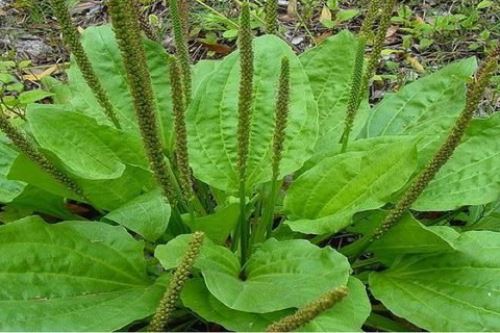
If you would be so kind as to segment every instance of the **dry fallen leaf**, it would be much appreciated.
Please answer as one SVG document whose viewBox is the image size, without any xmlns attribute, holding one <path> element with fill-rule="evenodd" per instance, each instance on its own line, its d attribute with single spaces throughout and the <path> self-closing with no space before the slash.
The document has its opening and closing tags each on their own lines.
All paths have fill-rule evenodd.
<svg viewBox="0 0 500 333">
<path fill-rule="evenodd" d="M 51 66 L 42 72 L 38 74 L 34 73 L 29 74 L 25 75 L 22 76 L 23 80 L 35 82 L 40 80 L 47 76 L 49 76 L 55 72 L 58 68 L 58 66 L 57 65 L 53 65 Z"/>
</svg>

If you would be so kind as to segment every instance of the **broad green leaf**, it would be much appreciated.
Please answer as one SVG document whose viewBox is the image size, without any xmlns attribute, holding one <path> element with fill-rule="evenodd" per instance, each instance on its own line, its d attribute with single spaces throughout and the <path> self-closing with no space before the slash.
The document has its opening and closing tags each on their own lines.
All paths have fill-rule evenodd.
<svg viewBox="0 0 500 333">
<path fill-rule="evenodd" d="M 40 89 L 36 89 L 34 90 L 26 91 L 19 94 L 19 102 L 23 104 L 30 104 L 39 101 L 48 97 L 53 96 L 53 94 L 49 92 Z"/>
<path fill-rule="evenodd" d="M 254 92 L 248 161 L 247 182 L 248 188 L 271 179 L 272 140 L 274 129 L 275 104 L 281 59 L 286 56 L 290 59 L 291 75 L 290 108 L 282 161 L 281 162 L 281 177 L 299 169 L 311 155 L 316 139 L 318 123 L 316 103 L 306 75 L 298 58 L 286 43 L 277 37 L 268 35 L 256 38 L 254 42 L 254 64 L 255 68 L 254 83 Z M 195 176 L 212 186 L 219 189 L 236 192 L 238 189 L 237 154 L 238 93 L 239 79 L 239 52 L 236 51 L 224 59 L 217 67 L 217 71 L 213 72 L 199 87 L 187 113 L 188 141 L 191 162 Z"/>
<path fill-rule="evenodd" d="M 416 152 L 414 144 L 405 144 L 399 143 L 387 145 L 374 151 L 347 153 L 327 158 L 303 174 L 292 184 L 285 199 L 284 205 L 288 218 L 287 224 L 295 231 L 306 233 L 318 234 L 333 233 L 349 225 L 355 213 L 378 208 L 389 202 L 390 196 L 402 187 L 413 173 L 416 166 Z"/>
<path fill-rule="evenodd" d="M 55 104 L 61 104 L 70 103 L 71 97 L 72 99 L 71 91 L 68 85 L 61 81 L 51 76 L 45 76 L 40 81 L 43 87 L 53 94 L 52 98 Z"/>
<path fill-rule="evenodd" d="M 34 212 L 43 214 L 65 220 L 73 220 L 78 219 L 67 208 L 64 198 L 62 197 L 43 190 L 28 184 L 18 196 L 13 201 L 9 203 L 8 208 Z M 32 214 L 28 214 L 24 216 L 31 215 Z"/>
<path fill-rule="evenodd" d="M 112 210 L 117 208 L 141 194 L 145 190 L 153 188 L 153 182 L 151 173 L 140 168 L 127 166 L 123 174 L 120 178 L 107 180 L 90 180 L 74 178 L 82 188 L 85 195 L 91 202 L 94 207 L 106 210 Z M 14 162 L 8 175 L 9 179 L 22 181 L 58 196 L 79 200 L 79 198 L 41 169 L 24 155 L 20 154 Z"/>
<path fill-rule="evenodd" d="M 15 199 L 19 194 L 21 194 L 26 185 L 21 182 L 7 179 L 8 173 L 18 154 L 17 152 L 9 147 L 4 143 L 0 140 L 0 203 L 8 203 Z"/>
<path fill-rule="evenodd" d="M 154 190 L 140 196 L 126 203 L 122 206 L 106 215 L 105 218 L 120 224 L 129 229 L 143 236 L 146 240 L 153 241 L 157 240 L 166 230 L 169 222 L 171 209 L 165 198 L 159 190 Z"/>
<path fill-rule="evenodd" d="M 411 214 L 407 214 L 379 240 L 375 241 L 369 248 L 369 252 L 375 253 L 377 257 L 383 259 L 387 262 L 391 262 L 396 258 L 402 255 L 413 254 L 420 254 L 453 251 L 455 248 L 452 241 L 442 237 L 440 233 L 432 227 L 428 227 L 416 220 Z M 451 228 L 447 227 L 450 232 L 455 234 L 455 239 L 460 235 L 455 231 Z M 387 214 L 382 214 L 381 218 Z"/>
<path fill-rule="evenodd" d="M 267 313 L 253 313 L 234 310 L 226 306 L 214 297 L 210 293 L 202 279 L 194 279 L 187 282 L 181 295 L 182 304 L 190 309 L 207 321 L 219 324 L 228 330 L 239 332 L 264 332 L 268 325 L 275 321 L 280 319 L 285 316 L 293 313 L 293 309 L 289 309 Z"/>
<path fill-rule="evenodd" d="M 350 277 L 347 285 L 349 290 L 347 297 L 333 307 L 317 317 L 311 322 L 299 330 L 303 332 L 326 332 L 330 331 L 341 332 L 358 332 L 362 331 L 361 328 L 371 312 L 371 305 L 365 287 L 361 281 L 353 277 Z"/>
<path fill-rule="evenodd" d="M 183 221 L 193 231 L 202 231 L 213 241 L 220 244 L 224 244 L 228 236 L 235 228 L 237 224 L 239 215 L 239 203 L 233 203 L 225 207 L 221 207 L 216 210 L 214 214 L 200 217 L 196 217 L 192 220 L 189 216 Z"/>
<path fill-rule="evenodd" d="M 0 227 L 0 250 L 2 254 L 0 261 L 0 281 L 2 288 L 0 295 L 0 330 L 5 331 L 109 331 L 118 330 L 132 322 L 146 317 L 152 313 L 162 293 L 163 288 L 153 283 L 146 273 L 146 263 L 143 253 L 143 243 L 135 240 L 121 228 L 95 222 L 80 222 L 72 221 L 53 225 L 47 224 L 38 218 L 32 217 Z"/>
<path fill-rule="evenodd" d="M 108 24 L 103 26 L 86 28 L 82 36 L 82 44 L 92 64 L 118 115 L 123 129 L 137 131 L 136 119 L 133 104 L 121 55 L 112 30 Z M 170 147 L 172 138 L 172 108 L 167 55 L 164 49 L 161 45 L 149 40 L 144 40 L 144 46 L 146 50 L 149 71 L 155 95 L 159 121 L 167 147 Z M 73 95 L 72 103 L 78 111 L 88 114 L 97 119 L 101 123 L 110 123 L 97 102 L 92 92 L 86 84 L 73 60 L 68 74 Z"/>
<path fill-rule="evenodd" d="M 414 136 L 380 136 L 382 137 L 363 138 L 353 141 L 347 146 L 346 152 L 367 152 L 376 150 L 385 147 L 385 146 L 398 143 L 404 145 L 412 144 L 417 142 L 418 137 Z M 329 147 L 320 151 L 305 163 L 301 171 L 305 171 L 311 168 L 325 159 L 329 157 L 333 157 L 341 154 L 342 146 L 340 143 L 335 143 Z"/>
<path fill-rule="evenodd" d="M 67 198 L 78 199 L 73 193 L 40 168 L 24 154 L 19 154 L 13 163 L 7 176 L 8 179 L 24 182 L 56 195 Z"/>
<path fill-rule="evenodd" d="M 438 173 L 411 208 L 422 211 L 435 211 L 452 210 L 465 205 L 479 205 L 492 202 L 500 198 L 500 114 L 495 114 L 487 119 L 475 119 L 467 130 L 465 138 L 444 167 Z"/>
<path fill-rule="evenodd" d="M 222 325 L 226 329 L 239 332 L 262 332 L 272 323 L 284 317 L 293 313 L 296 309 L 289 309 L 267 313 L 253 313 L 234 310 L 226 306 L 215 298 L 207 289 L 202 279 L 195 279 L 188 282 L 184 288 L 181 298 L 184 305 L 192 310 L 206 320 L 212 322 Z M 338 332 L 343 331 L 353 332 L 354 331 L 359 331 L 362 325 L 370 313 L 371 307 L 364 285 L 357 278 L 350 277 L 348 284 L 349 292 L 347 297 L 331 309 L 320 315 L 310 323 L 298 331 L 319 332 L 334 331 Z"/>
<path fill-rule="evenodd" d="M 396 93 L 387 95 L 374 109 L 370 114 L 365 127 L 361 135 L 365 137 L 388 135 L 420 135 L 426 138 L 420 141 L 418 147 L 419 153 L 426 149 L 426 153 L 419 157 L 423 165 L 438 146 L 465 105 L 465 99 L 466 83 L 476 68 L 476 61 L 473 57 L 449 65 L 436 72 L 407 85 Z"/>
<path fill-rule="evenodd" d="M 319 139 L 316 149 L 321 150 L 325 149 L 338 142 L 342 133 L 345 119 L 357 46 L 357 38 L 350 32 L 345 30 L 327 39 L 318 46 L 311 49 L 305 52 L 300 56 L 300 60 L 309 79 L 315 97 L 318 104 L 319 116 Z M 368 115 L 369 106 L 368 101 L 364 99 L 357 114 L 353 136 L 361 129 Z"/>
<path fill-rule="evenodd" d="M 201 85 L 202 81 L 208 77 L 213 73 L 216 68 L 221 62 L 218 60 L 199 60 L 192 68 L 192 73 L 193 91 L 195 95 L 197 90 Z"/>
<path fill-rule="evenodd" d="M 36 140 L 41 147 L 50 151 L 58 157 L 72 173 L 83 178 L 98 180 L 99 179 L 112 179 L 117 178 L 123 174 L 125 166 L 112 149 L 108 146 L 106 141 L 101 137 L 97 123 L 92 119 L 77 113 L 60 110 L 55 108 L 40 109 L 30 108 L 27 113 L 27 118 L 33 134 Z"/>
<path fill-rule="evenodd" d="M 202 273 L 207 287 L 212 295 L 226 306 L 232 309 L 246 312 L 265 313 L 281 310 L 292 307 L 300 307 L 313 300 L 330 289 L 347 283 L 350 268 L 346 258 L 330 248 L 319 248 L 305 240 L 291 240 L 279 242 L 273 238 L 258 246 L 246 265 L 246 280 L 240 280 L 240 264 L 236 255 L 226 248 L 221 246 L 217 246 L 210 242 L 205 242 L 195 265 Z M 176 266 L 179 262 L 179 253 L 184 253 L 190 236 L 182 235 L 165 245 L 158 246 L 155 255 L 166 270 Z"/>
<path fill-rule="evenodd" d="M 500 250 L 500 233 L 485 231 L 471 231 L 463 234 L 454 244 L 459 250 L 452 252 L 444 252 L 432 254 L 408 256 L 397 262 L 388 270 L 370 274 L 370 287 L 373 295 L 397 316 L 405 318 L 422 329 L 432 331 L 500 331 L 500 258 L 498 254 Z"/>
<path fill-rule="evenodd" d="M 37 129 L 47 136 L 53 134 L 53 130 L 60 131 L 60 133 L 68 132 L 72 132 L 75 137 L 85 136 L 94 138 L 111 150 L 114 155 L 120 159 L 125 164 L 149 170 L 149 167 L 141 139 L 137 136 L 103 125 L 98 125 L 95 120 L 83 114 L 75 112 L 68 111 L 66 106 L 50 105 L 41 105 L 31 105 L 28 109 L 28 116 L 31 122 L 53 122 L 52 129 L 41 129 L 35 125 L 31 125 L 33 131 L 33 135 L 37 138 L 37 134 L 33 128 Z M 75 138 L 83 141 L 87 138 Z M 88 142 L 88 144 L 92 143 L 94 139 Z M 97 147 L 89 147 L 97 150 Z M 46 149 L 50 149 L 43 146 L 41 146 Z"/>
<path fill-rule="evenodd" d="M 469 224 L 463 228 L 466 230 L 487 230 L 500 232 L 500 200 L 499 202 L 493 203 L 490 208 L 477 222 Z"/>
</svg>

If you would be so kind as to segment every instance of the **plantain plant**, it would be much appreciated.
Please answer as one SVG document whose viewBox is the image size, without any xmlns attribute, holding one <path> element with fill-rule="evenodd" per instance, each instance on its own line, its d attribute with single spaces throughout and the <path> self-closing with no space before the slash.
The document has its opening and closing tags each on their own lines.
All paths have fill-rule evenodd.
<svg viewBox="0 0 500 333">
<path fill-rule="evenodd" d="M 474 57 L 458 61 L 386 95 L 377 105 L 368 105 L 368 89 L 379 60 L 395 0 L 372 0 L 359 35 L 343 30 L 299 56 L 276 35 L 276 4 L 268 0 L 266 34 L 258 36 L 250 29 L 248 1 L 242 1 L 238 49 L 221 60 L 192 61 L 185 34 L 187 18 L 180 17 L 181 2 L 170 0 L 177 54 L 168 54 L 144 28 L 134 0 L 108 0 L 111 24 L 86 29 L 80 36 L 72 24 L 64 1 L 53 0 L 65 40 L 73 53 L 68 82 L 53 91 L 57 104 L 30 104 L 24 120 L 0 116 L 0 201 L 2 205 L 0 233 L 0 331 L 164 331 L 357 331 L 361 330 L 500 331 L 500 222 L 498 211 L 500 196 L 500 114 L 474 116 L 484 91 L 497 66 L 500 49 L 492 50 L 479 67 Z M 365 65 L 366 46 L 372 45 Z"/>
</svg>

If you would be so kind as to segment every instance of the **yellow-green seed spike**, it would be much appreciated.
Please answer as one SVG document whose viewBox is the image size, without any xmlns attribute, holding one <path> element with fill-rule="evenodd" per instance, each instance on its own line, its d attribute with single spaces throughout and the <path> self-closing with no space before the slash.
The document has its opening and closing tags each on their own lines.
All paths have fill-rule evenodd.
<svg viewBox="0 0 500 333">
<path fill-rule="evenodd" d="M 143 14 L 143 9 L 139 0 L 132 0 L 132 3 L 136 11 L 139 22 L 140 27 L 142 31 L 143 31 L 147 38 L 154 41 L 158 41 L 159 38 L 158 38 L 157 34 L 153 28 L 149 23 L 147 17 Z"/>
<path fill-rule="evenodd" d="M 346 287 L 340 287 L 330 291 L 315 301 L 298 310 L 293 314 L 282 319 L 274 323 L 267 327 L 266 332 L 291 332 L 305 325 L 317 317 L 317 316 L 331 308 L 347 296 L 348 290 Z"/>
<path fill-rule="evenodd" d="M 157 332 L 164 332 L 172 313 L 175 309 L 178 300 L 183 287 L 190 275 L 194 264 L 200 252 L 204 238 L 204 234 L 201 232 L 194 233 L 186 251 L 170 282 L 166 292 L 163 297 L 148 327 L 148 331 Z"/>
<path fill-rule="evenodd" d="M 380 0 L 371 0 L 370 3 L 369 8 L 366 14 L 361 27 L 360 32 L 361 35 L 367 36 L 370 32 L 372 28 L 374 22 L 379 10 L 380 4 Z"/>
<path fill-rule="evenodd" d="M 0 130 L 5 133 L 9 139 L 19 151 L 23 153 L 32 161 L 51 176 L 57 181 L 79 197 L 85 200 L 83 191 L 77 183 L 62 171 L 58 168 L 43 155 L 34 144 L 30 142 L 24 133 L 23 133 L 12 125 L 5 115 L 0 113 Z"/>
<path fill-rule="evenodd" d="M 393 10 L 397 0 L 385 0 L 382 9 L 382 14 L 380 20 L 378 29 L 376 33 L 371 54 L 370 55 L 364 75 L 361 82 L 361 86 L 360 93 L 361 95 L 365 94 L 368 88 L 369 81 L 370 81 L 374 74 L 380 58 L 385 39 L 392 15 Z"/>
<path fill-rule="evenodd" d="M 342 152 L 346 151 L 351 131 L 353 127 L 356 114 L 362 97 L 361 90 L 363 71 L 364 58 L 364 54 L 366 42 L 365 36 L 361 35 L 359 38 L 351 82 L 350 93 L 347 108 L 344 130 L 340 140 L 342 144 Z"/>
<path fill-rule="evenodd" d="M 182 70 L 182 80 L 186 106 L 190 104 L 191 97 L 192 84 L 191 79 L 191 69 L 190 65 L 191 61 L 185 34 L 187 23 L 182 19 L 180 11 L 180 0 L 169 0 L 170 17 L 171 17 L 174 35 L 177 57 L 179 60 Z"/>
<path fill-rule="evenodd" d="M 278 10 L 278 0 L 267 0 L 265 6 L 264 10 L 265 12 L 265 32 L 268 34 L 276 34 L 278 31 L 278 22 L 277 18 Z"/>
<path fill-rule="evenodd" d="M 273 179 L 277 181 L 280 171 L 279 167 L 281 162 L 285 138 L 285 132 L 287 124 L 290 98 L 290 70 L 289 59 L 285 57 L 282 59 L 280 77 L 279 81 L 278 96 L 276 104 L 276 114 L 275 127 L 273 139 L 273 156 L 272 161 Z"/>
<path fill-rule="evenodd" d="M 246 188 L 246 174 L 250 134 L 253 91 L 253 62 L 252 33 L 250 23 L 250 11 L 248 1 L 246 1 L 242 4 L 241 11 L 239 37 L 238 41 L 240 54 L 240 82 L 238 112 L 238 127 L 237 131 L 238 147 L 238 163 L 239 179 L 240 217 L 239 222 L 240 230 L 241 260 L 242 266 L 246 263 L 249 253 L 250 224 L 246 219 Z"/>
<path fill-rule="evenodd" d="M 178 62 L 175 58 L 172 58 L 170 62 L 170 77 L 173 106 L 175 138 L 175 152 L 180 181 L 181 188 L 186 199 L 192 199 L 193 195 L 191 173 L 189 165 L 189 159 L 187 143 L 187 134 L 185 120 L 185 106 L 183 96 L 183 89 L 180 78 L 181 78 L 181 74 Z"/>
<path fill-rule="evenodd" d="M 108 4 L 114 30 L 119 47 L 121 52 L 126 73 L 134 103 L 134 107 L 145 149 L 147 155 L 153 172 L 157 181 L 170 203 L 175 207 L 178 201 L 174 189 L 174 181 L 163 153 L 156 116 L 156 106 L 149 73 L 147 65 L 145 52 L 138 22 L 130 0 L 110 0 Z"/>
<path fill-rule="evenodd" d="M 483 63 L 478 71 L 474 82 L 469 83 L 467 93 L 466 104 L 463 110 L 457 119 L 453 127 L 450 131 L 445 141 L 426 166 L 416 178 L 384 220 L 379 228 L 375 230 L 373 236 L 370 241 L 378 239 L 397 223 L 425 189 L 430 182 L 450 158 L 460 142 L 471 120 L 492 75 L 495 72 L 500 52 L 500 47 L 497 47 L 488 57 Z M 365 248 L 369 245 L 368 243 Z"/>
<path fill-rule="evenodd" d="M 120 123 L 113 107 L 93 68 L 91 63 L 87 56 L 81 43 L 78 31 L 72 22 L 71 17 L 66 4 L 66 0 L 52 0 L 52 5 L 55 14 L 60 24 L 64 41 L 67 46 L 72 53 L 80 70 L 86 82 L 91 89 L 99 104 L 103 109 L 106 115 L 116 128 L 120 128 Z"/>
</svg>

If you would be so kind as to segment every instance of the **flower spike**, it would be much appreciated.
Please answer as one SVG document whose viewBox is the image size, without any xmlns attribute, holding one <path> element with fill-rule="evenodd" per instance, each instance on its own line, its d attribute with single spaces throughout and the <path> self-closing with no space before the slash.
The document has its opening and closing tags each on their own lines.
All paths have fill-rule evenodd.
<svg viewBox="0 0 500 333">
<path fill-rule="evenodd" d="M 82 199 L 86 200 L 84 196 L 83 191 L 77 183 L 45 157 L 33 143 L 29 141 L 25 134 L 13 126 L 4 114 L 0 114 L 0 130 L 6 134 L 6 135 L 17 148 L 20 152 L 24 153 L 27 157 L 61 184 L 68 188 L 72 192 Z"/>
<path fill-rule="evenodd" d="M 175 272 L 163 297 L 148 328 L 148 331 L 157 332 L 162 332 L 164 331 L 172 313 L 176 307 L 176 303 L 186 282 L 190 275 L 195 262 L 200 253 L 204 238 L 204 233 L 200 232 L 195 232 L 188 246 L 188 248 Z"/>
<path fill-rule="evenodd" d="M 463 110 L 457 119 L 453 127 L 450 131 L 445 141 L 426 166 L 415 179 L 378 228 L 374 231 L 373 235 L 370 239 L 370 243 L 377 239 L 381 238 L 388 230 L 398 223 L 401 218 L 425 189 L 430 182 L 451 157 L 458 146 L 471 120 L 491 77 L 497 68 L 497 64 L 500 53 L 500 46 L 496 46 L 498 47 L 490 53 L 477 72 L 476 79 L 468 85 L 466 104 Z M 362 249 L 364 250 L 369 244 Z"/>
<path fill-rule="evenodd" d="M 177 59 L 172 58 L 170 62 L 170 80 L 172 87 L 171 91 L 172 95 L 174 119 L 175 141 L 175 152 L 180 179 L 180 185 L 185 198 L 190 200 L 193 196 L 191 173 L 189 165 L 189 159 L 187 143 L 187 135 L 185 119 L 185 105 L 183 97 L 183 89 L 180 78 L 181 78 L 181 73 Z"/>
<path fill-rule="evenodd" d="M 156 179 L 166 197 L 173 206 L 176 206 L 178 199 L 174 190 L 174 180 L 164 156 L 156 117 L 156 106 L 151 81 L 148 70 L 146 60 L 146 56 L 142 40 L 139 24 L 133 6 L 129 0 L 110 0 L 108 3 L 114 31 L 123 59 L 131 92 L 134 102 L 134 106 L 147 156 Z"/>
<path fill-rule="evenodd" d="M 63 38 L 65 43 L 74 56 L 77 64 L 86 82 L 91 89 L 99 104 L 103 109 L 106 115 L 116 128 L 120 129 L 120 123 L 113 107 L 93 68 L 91 63 L 86 54 L 80 41 L 79 34 L 75 26 L 73 25 L 66 2 L 66 0 L 52 0 L 54 12 L 61 26 Z"/>
<path fill-rule="evenodd" d="M 330 291 L 315 301 L 298 310 L 293 314 L 283 318 L 267 327 L 266 332 L 291 332 L 305 325 L 322 313 L 328 310 L 347 296 L 349 290 L 345 287 L 340 287 Z"/>
<path fill-rule="evenodd" d="M 276 34 L 278 31 L 278 23 L 277 19 L 278 9 L 278 0 L 267 0 L 265 6 L 264 10 L 265 12 L 265 32 L 268 34 Z"/>
<path fill-rule="evenodd" d="M 250 22 L 250 11 L 248 1 L 245 1 L 242 5 L 241 10 L 239 40 L 240 58 L 240 83 L 239 94 L 238 117 L 238 159 L 240 210 L 240 219 L 239 223 L 241 231 L 241 261 L 243 266 L 248 258 L 249 246 L 250 225 L 246 219 L 245 208 L 246 188 L 246 173 L 250 134 L 253 91 L 253 73 L 254 69 L 253 64 L 252 33 Z"/>
<path fill-rule="evenodd" d="M 186 39 L 187 23 L 181 16 L 180 8 L 184 5 L 178 0 L 169 0 L 169 4 L 170 14 L 172 22 L 175 42 L 177 57 L 179 60 L 182 71 L 182 80 L 185 100 L 185 104 L 189 105 L 191 97 L 192 84 L 191 79 L 191 69 L 190 65 L 191 61 L 188 47 Z"/>
</svg>

